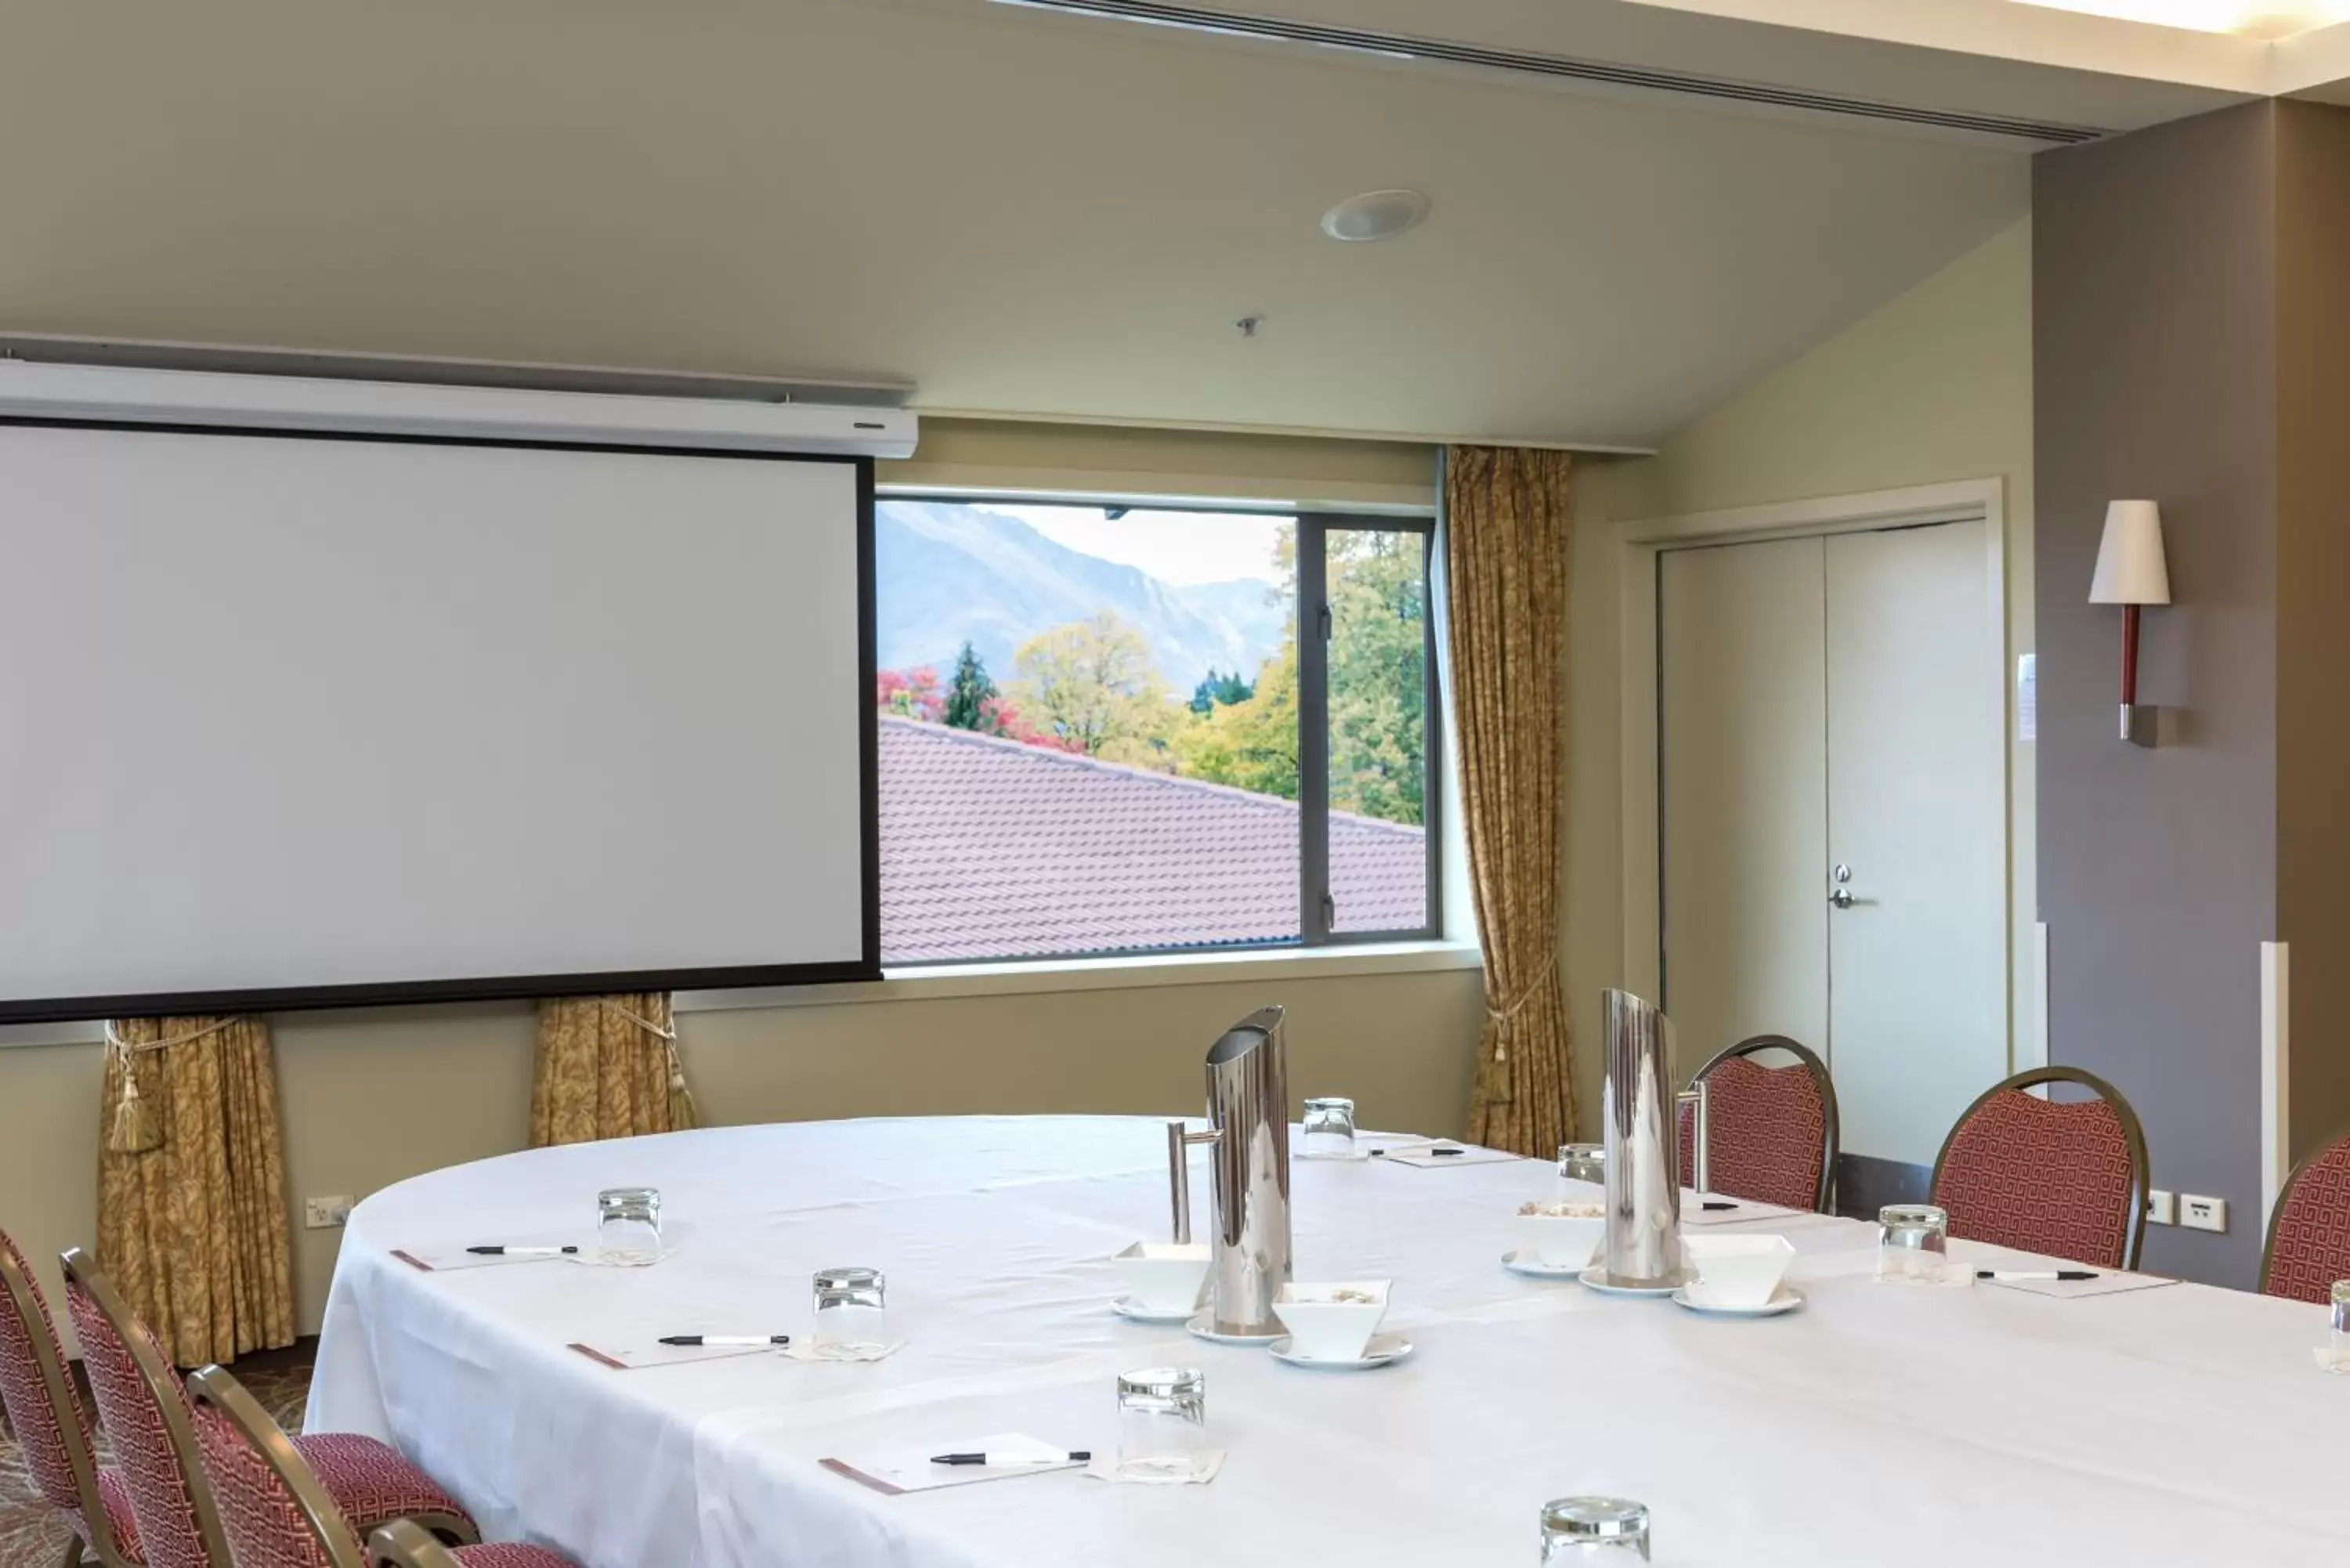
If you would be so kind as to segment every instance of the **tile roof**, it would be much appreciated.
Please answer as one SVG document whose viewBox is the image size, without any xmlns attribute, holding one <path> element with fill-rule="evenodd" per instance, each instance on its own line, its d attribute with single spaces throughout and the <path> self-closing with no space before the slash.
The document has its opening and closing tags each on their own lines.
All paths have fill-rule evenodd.
<svg viewBox="0 0 2350 1568">
<path fill-rule="evenodd" d="M 886 714 L 879 719 L 879 832 L 884 962 L 1002 958 L 1295 939 L 1299 933 L 1299 819 L 1295 802 L 1107 763 Z M 1415 929 L 1425 923 L 1425 840 L 1421 828 L 1333 812 L 1330 876 L 1341 930 Z"/>
</svg>

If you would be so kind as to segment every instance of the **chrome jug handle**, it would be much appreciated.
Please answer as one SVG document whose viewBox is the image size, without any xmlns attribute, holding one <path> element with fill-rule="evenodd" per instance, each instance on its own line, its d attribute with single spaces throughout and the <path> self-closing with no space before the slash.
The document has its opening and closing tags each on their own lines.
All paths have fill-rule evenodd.
<svg viewBox="0 0 2350 1568">
<path fill-rule="evenodd" d="M 1188 1131 L 1183 1121 L 1169 1121 L 1167 1130 L 1172 1216 L 1172 1240 L 1180 1245 L 1191 1242 L 1191 1207 L 1189 1189 L 1189 1148 L 1195 1145 L 1218 1143 L 1222 1137 L 1220 1129 L 1195 1133 Z"/>
<path fill-rule="evenodd" d="M 1692 1106 L 1691 1131 L 1692 1152 L 1691 1169 L 1693 1189 L 1700 1195 L 1711 1191 L 1709 1150 L 1710 1140 L 1709 1086 L 1700 1079 L 1676 1096 L 1677 1105 Z"/>
</svg>

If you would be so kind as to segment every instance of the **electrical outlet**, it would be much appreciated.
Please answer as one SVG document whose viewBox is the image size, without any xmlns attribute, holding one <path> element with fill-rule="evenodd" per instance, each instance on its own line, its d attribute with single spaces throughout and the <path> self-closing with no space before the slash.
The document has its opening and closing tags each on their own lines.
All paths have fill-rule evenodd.
<svg viewBox="0 0 2350 1568">
<path fill-rule="evenodd" d="M 2227 1204 L 2226 1199 L 2182 1193 L 2179 1198 L 2180 1223 L 2189 1228 L 2224 1233 L 2227 1228 Z"/>
<path fill-rule="evenodd" d="M 331 1196 L 307 1198 L 304 1202 L 304 1222 L 307 1229 L 325 1229 L 340 1227 L 345 1224 L 356 1199 L 347 1195 Z"/>
<path fill-rule="evenodd" d="M 2157 1189 L 2148 1192 L 2147 1203 L 2147 1219 L 2151 1224 L 2172 1225 L 2178 1222 L 2177 1199 L 2173 1192 Z"/>
</svg>

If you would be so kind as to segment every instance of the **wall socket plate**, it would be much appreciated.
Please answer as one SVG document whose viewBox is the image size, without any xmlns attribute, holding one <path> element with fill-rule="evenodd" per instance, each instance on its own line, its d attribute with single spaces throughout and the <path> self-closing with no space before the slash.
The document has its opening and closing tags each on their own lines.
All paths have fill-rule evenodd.
<svg viewBox="0 0 2350 1568">
<path fill-rule="evenodd" d="M 356 1199 L 347 1195 L 305 1198 L 303 1208 L 305 1228 L 313 1230 L 340 1227 L 345 1224 Z"/>
<path fill-rule="evenodd" d="M 2227 1201 L 2222 1199 L 2182 1193 L 2179 1197 L 2179 1221 L 2184 1227 L 2223 1233 L 2227 1229 Z"/>
<path fill-rule="evenodd" d="M 2147 1204 L 2147 1219 L 2151 1224 L 2175 1225 L 2178 1220 L 2177 1200 L 2174 1193 L 2168 1190 L 2156 1189 L 2148 1191 Z"/>
</svg>

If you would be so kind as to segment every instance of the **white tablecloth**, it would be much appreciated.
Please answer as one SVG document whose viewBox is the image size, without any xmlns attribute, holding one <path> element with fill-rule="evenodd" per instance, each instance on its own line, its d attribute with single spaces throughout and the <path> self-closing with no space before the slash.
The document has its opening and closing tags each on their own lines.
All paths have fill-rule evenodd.
<svg viewBox="0 0 2350 1568">
<path fill-rule="evenodd" d="M 2350 1511 L 2338 1480 L 2350 1430 L 2350 1381 L 2315 1369 L 2324 1310 L 2189 1284 L 2070 1302 L 1994 1289 L 1898 1289 L 1873 1283 L 1873 1228 L 1811 1215 L 1780 1225 L 1796 1243 L 1804 1310 L 1774 1320 L 1731 1321 L 1511 1275 L 1500 1267 L 1518 1200 L 1549 1194 L 1547 1162 L 1438 1168 L 1298 1161 L 1294 1173 L 1298 1278 L 1393 1277 L 1395 1315 L 1418 1354 L 1375 1374 L 1314 1373 L 1112 1315 L 1110 1252 L 1167 1227 L 1162 1123 L 1137 1118 L 920 1118 L 730 1128 L 515 1154 L 412 1179 L 369 1198 L 351 1216 L 330 1298 L 308 1416 L 314 1428 L 385 1437 L 452 1489 L 497 1538 L 532 1538 L 602 1568 L 1237 1568 L 1293 1563 L 1529 1568 L 1540 1502 L 1568 1492 L 1616 1491 L 1652 1506 L 1659 1563 L 1730 1567 L 2350 1563 Z M 819 1469 L 818 1459 L 1016 1430 L 1075 1447 L 1114 1449 L 1113 1374 L 1170 1362 L 1205 1367 L 1211 1428 L 1231 1457 L 1210 1487 L 1116 1487 L 1067 1471 L 892 1499 Z M 843 1262 L 884 1267 L 900 1353 L 872 1366 L 815 1366 L 768 1355 L 621 1372 L 564 1347 L 697 1329 L 805 1332 L 810 1272 Z M 595 1190 L 634 1182 L 660 1189 L 675 1254 L 650 1271 L 542 1263 L 426 1274 L 390 1251 L 591 1228 Z"/>
</svg>

